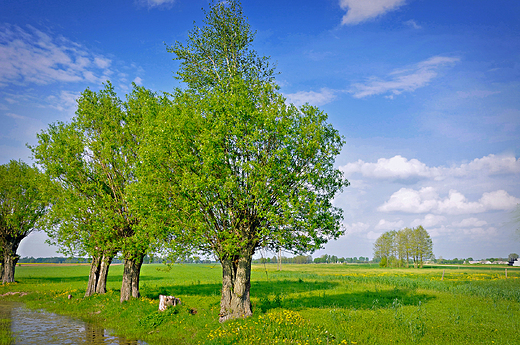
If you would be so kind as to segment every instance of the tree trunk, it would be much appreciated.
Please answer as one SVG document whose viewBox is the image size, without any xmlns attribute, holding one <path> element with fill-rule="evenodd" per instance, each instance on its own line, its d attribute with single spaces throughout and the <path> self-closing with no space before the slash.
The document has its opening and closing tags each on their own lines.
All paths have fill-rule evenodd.
<svg viewBox="0 0 520 345">
<path fill-rule="evenodd" d="M 223 322 L 229 319 L 248 317 L 252 315 L 252 311 L 250 299 L 250 280 L 252 253 L 248 253 L 240 256 L 236 256 L 221 260 L 223 272 L 223 277 L 220 316 L 219 321 Z"/>
<path fill-rule="evenodd" d="M 3 254 L 1 276 L 3 284 L 10 283 L 14 282 L 15 267 L 20 257 L 16 254 L 20 241 L 26 236 L 19 238 L 10 236 L 5 240 L 4 245 L 2 250 Z"/>
<path fill-rule="evenodd" d="M 88 297 L 96 293 L 96 288 L 98 284 L 100 274 L 102 254 L 96 254 L 96 255 L 92 257 L 91 268 L 90 270 L 88 283 L 87 288 L 85 295 L 85 297 Z"/>
<path fill-rule="evenodd" d="M 132 297 L 139 298 L 139 280 L 140 270 L 142 265 L 143 259 L 145 254 L 144 253 L 135 258 L 124 259 L 124 268 L 122 284 L 120 302 L 127 301 Z"/>
<path fill-rule="evenodd" d="M 114 255 L 112 254 L 104 254 L 101 260 L 100 265 L 100 270 L 95 292 L 99 294 L 105 294 L 106 292 L 106 286 L 109 268 L 110 265 L 112 261 Z"/>
</svg>

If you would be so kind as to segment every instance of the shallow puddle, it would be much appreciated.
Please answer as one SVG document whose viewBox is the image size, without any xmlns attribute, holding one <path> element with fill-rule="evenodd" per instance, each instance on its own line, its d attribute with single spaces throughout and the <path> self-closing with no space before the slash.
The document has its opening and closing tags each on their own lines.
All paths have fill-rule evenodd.
<svg viewBox="0 0 520 345">
<path fill-rule="evenodd" d="M 110 335 L 108 331 L 102 328 L 94 326 L 85 322 L 56 314 L 43 311 L 36 311 L 28 309 L 21 304 L 4 301 L 0 301 L 0 318 L 11 318 L 11 331 L 15 339 L 14 344 L 18 345 L 45 344 L 90 344 L 94 345 L 98 344 L 113 345 L 144 345 L 147 343 L 140 341 L 131 341 L 121 337 Z"/>
</svg>

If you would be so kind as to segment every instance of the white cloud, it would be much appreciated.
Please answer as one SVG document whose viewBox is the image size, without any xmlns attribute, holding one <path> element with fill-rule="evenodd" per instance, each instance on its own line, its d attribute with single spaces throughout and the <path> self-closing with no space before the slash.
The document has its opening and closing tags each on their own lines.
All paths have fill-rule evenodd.
<svg viewBox="0 0 520 345">
<path fill-rule="evenodd" d="M 469 163 L 464 163 L 457 166 L 447 167 L 442 166 L 434 167 L 430 167 L 416 159 L 410 159 L 397 155 L 389 159 L 383 158 L 378 159 L 376 163 L 365 162 L 361 160 L 339 167 L 348 177 L 354 174 L 358 173 L 365 177 L 381 179 L 398 179 L 421 178 L 428 178 L 436 180 L 442 180 L 448 177 L 466 177 L 471 174 L 480 173 L 489 175 L 506 174 L 520 174 L 520 160 L 511 155 L 495 155 L 491 154 L 484 157 L 475 159 Z"/>
<path fill-rule="evenodd" d="M 176 0 L 136 0 L 136 3 L 142 6 L 144 6 L 150 8 L 165 6 L 169 7 L 170 6 L 174 4 Z"/>
<path fill-rule="evenodd" d="M 376 230 L 399 230 L 403 225 L 404 224 L 402 220 L 394 221 L 388 221 L 384 219 L 381 219 L 378 224 L 373 228 Z"/>
<path fill-rule="evenodd" d="M 423 163 L 416 159 L 409 160 L 399 155 L 397 155 L 389 159 L 383 158 L 378 159 L 377 163 L 367 163 L 361 160 L 354 163 L 349 163 L 339 168 L 348 176 L 354 173 L 361 173 L 363 176 L 377 178 L 395 178 L 404 179 L 412 177 L 433 177 L 439 174 L 438 169 L 428 167 Z"/>
<path fill-rule="evenodd" d="M 366 231 L 369 227 L 369 225 L 368 223 L 358 222 L 357 223 L 347 224 L 345 224 L 346 230 L 346 235 L 348 235 L 356 233 L 362 233 Z"/>
<path fill-rule="evenodd" d="M 415 21 L 416 20 L 407 20 L 409 21 L 405 21 L 404 24 L 409 26 L 413 28 L 414 29 L 422 29 L 422 26 L 418 25 Z"/>
<path fill-rule="evenodd" d="M 111 60 L 106 58 L 100 57 L 95 57 L 94 60 L 94 62 L 99 68 L 104 69 L 105 69 L 109 67 L 111 63 Z"/>
<path fill-rule="evenodd" d="M 478 202 L 469 202 L 465 196 L 461 193 L 455 190 L 450 190 L 447 198 L 440 200 L 436 200 L 437 202 L 434 211 L 438 213 L 451 214 L 463 214 L 480 213 L 486 211 L 485 206 Z"/>
<path fill-rule="evenodd" d="M 326 88 L 322 88 L 319 92 L 311 91 L 307 92 L 303 91 L 300 91 L 296 93 L 288 94 L 284 94 L 288 102 L 288 103 L 292 103 L 298 106 L 308 103 L 311 105 L 320 106 L 329 103 L 336 98 L 334 91 Z"/>
<path fill-rule="evenodd" d="M 424 227 L 432 227 L 437 225 L 442 222 L 446 221 L 446 217 L 438 215 L 431 214 L 427 214 L 423 219 L 416 219 L 412 221 L 411 226 L 414 227 L 421 225 Z"/>
<path fill-rule="evenodd" d="M 340 0 L 340 7 L 348 12 L 342 17 L 342 25 L 354 25 L 372 18 L 380 16 L 388 12 L 396 9 L 404 4 L 406 0 Z"/>
<path fill-rule="evenodd" d="M 82 95 L 77 92 L 63 91 L 62 89 L 58 96 L 49 96 L 47 99 L 52 107 L 60 111 L 68 111 L 72 115 L 75 111 L 77 107 L 77 99 Z"/>
<path fill-rule="evenodd" d="M 136 77 L 133 81 L 136 85 L 142 85 L 142 79 L 140 77 Z"/>
<path fill-rule="evenodd" d="M 443 199 L 441 199 L 433 187 L 425 187 L 417 191 L 409 188 L 402 188 L 398 191 L 392 194 L 388 201 L 378 207 L 378 211 L 385 212 L 425 213 L 448 214 L 452 215 L 457 214 L 467 214 L 480 213 L 493 210 L 509 210 L 514 208 L 520 201 L 519 199 L 510 195 L 505 190 L 499 190 L 492 192 L 483 194 L 482 198 L 475 202 L 471 202 L 461 193 L 455 190 L 450 190 L 448 196 Z"/>
<path fill-rule="evenodd" d="M 465 176 L 471 172 L 480 171 L 485 171 L 490 174 L 504 174 L 511 173 L 515 174 L 520 173 L 520 158 L 516 159 L 514 156 L 508 155 L 504 155 L 498 156 L 491 154 L 490 155 L 480 158 L 475 159 L 469 163 L 465 164 L 461 164 L 460 167 L 455 167 L 450 170 L 453 175 Z"/>
<path fill-rule="evenodd" d="M 396 211 L 410 213 L 424 213 L 431 212 L 437 205 L 437 201 L 438 195 L 432 187 L 425 187 L 418 191 L 407 188 L 402 188 L 398 191 L 392 194 L 389 200 L 379 207 L 378 206 L 378 211 L 385 212 L 391 212 Z"/>
<path fill-rule="evenodd" d="M 2 26 L 0 30 L 0 87 L 12 83 L 25 83 L 48 84 L 54 82 L 68 82 L 95 81 L 96 69 L 106 69 L 110 64 L 110 60 L 100 56 L 94 57 L 80 45 L 61 37 L 54 37 L 30 26 L 25 30 L 17 26 Z"/>
<path fill-rule="evenodd" d="M 520 199 L 517 198 L 510 195 L 504 190 L 498 190 L 493 192 L 488 193 L 484 193 L 482 197 L 479 201 L 487 210 L 510 210 L 516 207 L 520 203 Z"/>
<path fill-rule="evenodd" d="M 471 217 L 473 218 L 466 218 L 459 222 L 454 222 L 453 221 L 452 226 L 460 228 L 477 227 L 481 227 L 488 224 L 485 220 L 480 220 L 477 218 Z"/>
<path fill-rule="evenodd" d="M 434 57 L 418 63 L 410 68 L 392 71 L 386 80 L 374 77 L 370 78 L 366 83 L 354 83 L 350 91 L 356 99 L 375 95 L 390 93 L 385 97 L 391 98 L 404 92 L 412 92 L 419 88 L 426 86 L 431 80 L 437 76 L 436 70 L 445 65 L 454 63 L 459 61 L 459 58 L 452 57 L 434 56 Z"/>
</svg>

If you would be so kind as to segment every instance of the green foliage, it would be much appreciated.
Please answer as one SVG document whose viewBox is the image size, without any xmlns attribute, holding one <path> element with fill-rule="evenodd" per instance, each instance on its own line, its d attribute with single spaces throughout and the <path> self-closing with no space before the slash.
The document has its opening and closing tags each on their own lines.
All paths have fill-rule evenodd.
<svg viewBox="0 0 520 345">
<path fill-rule="evenodd" d="M 433 259 L 434 257 L 432 249 L 433 245 L 432 241 L 428 233 L 421 225 L 413 229 L 407 228 L 396 231 L 388 231 L 382 234 L 374 243 L 374 259 L 384 261 L 381 267 L 408 267 L 410 258 L 413 259 L 415 267 L 422 267 L 425 260 Z"/>
<path fill-rule="evenodd" d="M 177 74 L 177 78 L 184 82 L 192 90 L 199 93 L 206 93 L 213 89 L 228 90 L 234 86 L 230 85 L 237 77 L 249 83 L 268 83 L 273 80 L 274 70 L 270 65 L 268 57 L 259 57 L 252 48 L 252 44 L 255 33 L 251 31 L 247 19 L 244 15 L 239 1 L 231 0 L 224 3 L 211 2 L 209 12 L 205 12 L 205 18 L 202 27 L 196 27 L 188 33 L 188 39 L 186 43 L 177 42 L 167 50 L 175 55 L 174 59 L 180 61 L 180 68 Z"/>
<path fill-rule="evenodd" d="M 5 240 L 9 237 L 19 237 L 23 238 L 35 229 L 40 218 L 46 212 L 46 203 L 42 200 L 41 189 L 41 177 L 38 170 L 29 166 L 25 162 L 12 160 L 8 163 L 0 166 L 0 239 Z"/>
<path fill-rule="evenodd" d="M 62 123 L 52 124 L 38 135 L 38 145 L 32 148 L 36 162 L 43 167 L 50 182 L 47 195 L 53 206 L 47 217 L 46 230 L 53 242 L 61 247 L 63 252 L 70 254 L 76 253 L 93 255 L 100 251 L 113 253 L 121 249 L 127 258 L 147 249 L 149 242 L 148 237 L 140 233 L 140 215 L 129 207 L 128 187 L 135 182 L 135 169 L 138 162 L 137 149 L 141 135 L 141 128 L 149 116 L 153 116 L 157 101 L 154 94 L 149 91 L 134 85 L 134 89 L 124 103 L 118 98 L 111 84 L 107 83 L 102 91 L 96 92 L 86 89 L 78 100 L 78 109 L 75 116 L 70 123 Z"/>
<path fill-rule="evenodd" d="M 245 252 L 253 253 L 258 246 L 273 249 L 282 248 L 295 253 L 311 251 L 321 247 L 328 240 L 337 237 L 344 232 L 340 229 L 341 211 L 330 203 L 335 194 L 348 184 L 339 170 L 333 167 L 334 158 L 340 151 L 343 142 L 337 131 L 328 123 L 326 114 L 315 107 L 307 105 L 300 108 L 288 106 L 271 81 L 272 72 L 266 66 L 267 58 L 258 58 L 251 46 L 253 36 L 237 1 L 214 4 L 207 14 L 204 27 L 193 29 L 185 46 L 179 43 L 169 49 L 182 62 L 178 77 L 187 83 L 188 89 L 176 92 L 171 103 L 148 129 L 148 141 L 141 147 L 145 158 L 140 175 L 144 183 L 139 194 L 150 198 L 145 203 L 155 208 L 151 213 L 161 216 L 160 220 L 172 228 L 174 240 L 195 246 L 201 251 L 214 254 L 221 259 Z"/>
</svg>

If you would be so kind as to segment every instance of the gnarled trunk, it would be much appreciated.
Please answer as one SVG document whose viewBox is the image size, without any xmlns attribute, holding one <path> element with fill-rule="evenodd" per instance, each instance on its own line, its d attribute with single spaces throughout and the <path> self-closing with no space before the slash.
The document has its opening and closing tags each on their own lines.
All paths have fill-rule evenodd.
<svg viewBox="0 0 520 345">
<path fill-rule="evenodd" d="M 252 311 L 250 299 L 250 288 L 251 262 L 253 253 L 248 252 L 221 260 L 223 272 L 223 277 L 220 316 L 219 321 L 223 322 L 229 319 L 248 317 L 252 315 Z"/>
<path fill-rule="evenodd" d="M 120 302 L 127 301 L 132 297 L 139 298 L 139 279 L 140 271 L 145 253 L 141 253 L 136 257 L 128 258 L 124 260 L 124 268 L 121 291 Z"/>
<path fill-rule="evenodd" d="M 112 261 L 113 257 L 116 254 L 109 253 L 111 254 L 104 254 L 101 260 L 98 281 L 96 287 L 96 293 L 101 294 L 105 294 L 106 292 L 106 286 L 109 268 Z"/>
<path fill-rule="evenodd" d="M 1 276 L 3 284 L 8 283 L 14 282 L 15 267 L 20 257 L 16 253 L 18 247 L 20 242 L 23 237 L 19 239 L 16 237 L 9 237 L 5 240 L 2 251 L 3 252 Z"/>
<path fill-rule="evenodd" d="M 92 257 L 91 268 L 90 270 L 88 283 L 87 288 L 85 295 L 85 297 L 88 297 L 96 293 L 96 289 L 98 282 L 100 274 L 101 264 L 102 254 L 99 253 Z"/>
</svg>

